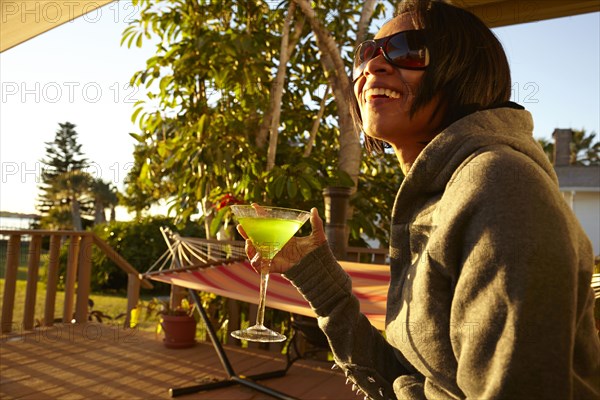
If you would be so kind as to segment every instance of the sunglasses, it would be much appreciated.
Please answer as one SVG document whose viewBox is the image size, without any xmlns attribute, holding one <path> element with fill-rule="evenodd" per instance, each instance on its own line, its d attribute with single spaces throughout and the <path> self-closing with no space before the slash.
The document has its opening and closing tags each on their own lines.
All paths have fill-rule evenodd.
<svg viewBox="0 0 600 400">
<path fill-rule="evenodd" d="M 415 70 L 421 70 L 426 68 L 429 63 L 429 55 L 428 50 L 425 44 L 424 30 L 410 30 L 399 32 L 383 38 L 365 41 L 358 46 L 355 51 L 353 66 L 353 83 L 362 75 L 367 63 L 372 59 L 378 55 L 380 49 L 386 61 L 392 65 L 399 68 Z"/>
</svg>

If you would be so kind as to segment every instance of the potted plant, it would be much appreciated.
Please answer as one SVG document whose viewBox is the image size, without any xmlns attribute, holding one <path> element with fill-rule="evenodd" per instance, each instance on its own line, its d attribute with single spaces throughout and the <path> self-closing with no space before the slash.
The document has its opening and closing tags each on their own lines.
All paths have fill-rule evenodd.
<svg viewBox="0 0 600 400">
<path fill-rule="evenodd" d="M 175 349 L 192 347 L 195 345 L 196 325 L 197 322 L 193 315 L 194 307 L 189 302 L 187 298 L 182 299 L 180 305 L 174 308 L 171 308 L 168 300 L 154 298 L 146 304 L 138 305 L 137 309 L 133 311 L 131 320 L 134 327 L 137 322 L 142 308 L 146 309 L 146 315 L 145 319 L 149 319 L 153 315 L 158 316 L 157 335 L 164 331 L 164 337 L 163 342 L 166 347 Z"/>
</svg>

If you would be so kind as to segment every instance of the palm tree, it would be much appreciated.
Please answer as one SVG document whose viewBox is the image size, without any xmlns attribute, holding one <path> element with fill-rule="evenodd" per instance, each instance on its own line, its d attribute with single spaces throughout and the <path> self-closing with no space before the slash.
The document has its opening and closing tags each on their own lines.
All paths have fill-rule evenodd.
<svg viewBox="0 0 600 400">
<path fill-rule="evenodd" d="M 537 140 L 540 145 L 545 153 L 552 164 L 554 164 L 554 143 L 551 141 L 544 138 L 542 138 L 537 139 Z"/>
<path fill-rule="evenodd" d="M 115 209 L 119 202 L 117 189 L 109 182 L 104 182 L 101 178 L 97 178 L 92 182 L 91 189 L 91 193 L 94 199 L 94 224 L 106 222 L 106 216 L 105 212 L 106 208 L 110 208 L 111 212 L 110 217 L 111 222 L 115 220 Z"/>
<path fill-rule="evenodd" d="M 595 133 L 586 134 L 585 130 L 575 131 L 577 130 L 572 130 L 572 137 L 570 145 L 570 165 L 581 165 L 585 166 L 600 165 L 600 140 L 594 143 Z M 551 162 L 554 163 L 554 159 L 555 147 L 554 142 L 543 138 L 536 139 Z"/>
<path fill-rule="evenodd" d="M 571 165 L 583 165 L 587 166 L 596 165 L 600 165 L 600 141 L 593 142 L 596 135 L 595 131 L 588 134 L 587 135 L 584 129 L 578 131 L 574 130 L 571 143 Z"/>
</svg>

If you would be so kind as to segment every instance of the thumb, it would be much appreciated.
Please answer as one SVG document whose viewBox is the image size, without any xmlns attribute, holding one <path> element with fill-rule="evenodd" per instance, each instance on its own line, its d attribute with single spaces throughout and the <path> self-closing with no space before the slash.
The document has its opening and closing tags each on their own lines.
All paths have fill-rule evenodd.
<svg viewBox="0 0 600 400">
<path fill-rule="evenodd" d="M 312 236 L 315 236 L 320 239 L 325 240 L 325 235 L 323 221 L 319 215 L 317 208 L 312 208 L 311 211 L 310 221 L 312 230 Z"/>
</svg>

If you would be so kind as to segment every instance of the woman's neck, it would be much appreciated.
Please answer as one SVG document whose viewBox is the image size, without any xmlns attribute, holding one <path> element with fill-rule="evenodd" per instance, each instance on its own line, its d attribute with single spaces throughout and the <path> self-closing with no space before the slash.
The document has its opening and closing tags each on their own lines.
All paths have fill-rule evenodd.
<svg viewBox="0 0 600 400">
<path fill-rule="evenodd" d="M 399 147 L 393 146 L 395 153 L 400 165 L 402 172 L 406 175 L 423 149 L 426 147 L 427 143 L 425 142 L 417 142 L 410 145 L 411 146 L 406 146 Z"/>
</svg>

